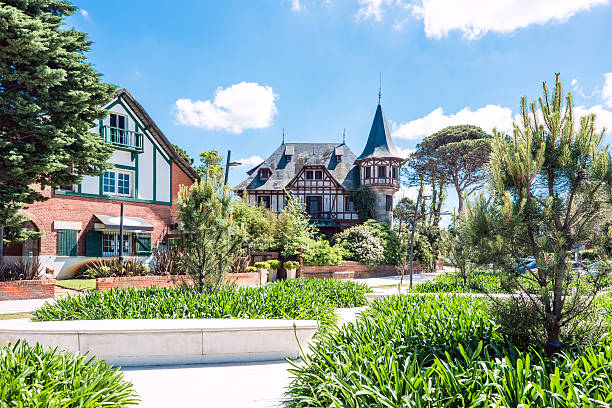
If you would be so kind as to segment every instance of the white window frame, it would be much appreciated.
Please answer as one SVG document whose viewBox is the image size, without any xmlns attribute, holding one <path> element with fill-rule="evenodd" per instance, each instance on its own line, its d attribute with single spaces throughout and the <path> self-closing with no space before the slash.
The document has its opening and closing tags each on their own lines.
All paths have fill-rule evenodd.
<svg viewBox="0 0 612 408">
<path fill-rule="evenodd" d="M 135 178 L 135 173 L 132 171 L 120 169 L 113 169 L 105 170 L 105 173 L 109 172 L 115 173 L 114 182 L 114 192 L 108 192 L 104 191 L 104 173 L 101 181 L 102 183 L 102 191 L 103 195 L 125 197 L 129 198 L 133 197 L 134 186 Z M 125 174 L 129 176 L 129 193 L 125 194 L 119 193 L 119 174 Z"/>
</svg>

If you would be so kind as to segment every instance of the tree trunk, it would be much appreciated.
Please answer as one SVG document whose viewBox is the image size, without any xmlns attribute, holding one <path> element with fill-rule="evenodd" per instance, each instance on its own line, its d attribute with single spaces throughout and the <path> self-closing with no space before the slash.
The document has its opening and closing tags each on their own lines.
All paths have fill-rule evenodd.
<svg viewBox="0 0 612 408">
<path fill-rule="evenodd" d="M 560 323 L 563 306 L 563 284 L 566 272 L 567 273 L 565 261 L 561 261 L 559 264 L 555 265 L 553 296 L 553 305 L 551 313 L 547 316 L 546 327 L 547 336 L 546 353 L 549 355 L 553 355 L 561 350 L 560 337 L 560 332 L 561 330 Z"/>
<path fill-rule="evenodd" d="M 458 198 L 458 214 L 461 215 L 463 210 L 464 203 L 463 194 L 463 190 L 457 187 L 456 186 L 456 190 Z"/>
</svg>

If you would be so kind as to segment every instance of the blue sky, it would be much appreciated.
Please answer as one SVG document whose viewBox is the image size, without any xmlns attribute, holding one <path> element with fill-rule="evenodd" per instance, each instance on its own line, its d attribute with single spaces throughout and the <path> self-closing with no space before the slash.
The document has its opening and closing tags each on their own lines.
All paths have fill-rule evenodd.
<svg viewBox="0 0 612 408">
<path fill-rule="evenodd" d="M 76 1 L 81 10 L 67 20 L 67 25 L 88 33 L 93 45 L 88 57 L 108 82 L 130 89 L 171 141 L 180 145 L 194 158 L 203 150 L 232 151 L 232 158 L 247 164 L 231 170 L 230 181 L 235 186 L 245 175 L 246 169 L 278 147 L 284 127 L 287 141 L 340 141 L 345 127 L 349 146 L 359 155 L 365 143 L 377 103 L 379 72 L 382 76 L 382 103 L 397 146 L 408 153 L 423 137 L 451 124 L 472 123 L 491 131 L 492 127 L 509 130 L 521 97 L 538 98 L 542 81 L 553 82 L 555 72 L 560 72 L 565 89 L 572 91 L 580 112 L 597 112 L 600 124 L 612 129 L 612 7 L 609 0 L 338 0 L 176 1 L 172 3 L 151 1 Z M 449 208 L 457 201 L 450 195 Z"/>
</svg>

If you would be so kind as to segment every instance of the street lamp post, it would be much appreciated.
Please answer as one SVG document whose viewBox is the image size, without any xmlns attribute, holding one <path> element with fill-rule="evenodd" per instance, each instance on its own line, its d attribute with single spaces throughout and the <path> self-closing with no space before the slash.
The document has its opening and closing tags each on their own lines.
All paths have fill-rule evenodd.
<svg viewBox="0 0 612 408">
<path fill-rule="evenodd" d="M 239 166 L 243 163 L 237 162 L 232 162 L 230 161 L 231 155 L 231 150 L 228 150 L 227 158 L 226 163 L 225 170 L 224 185 L 227 185 L 228 181 L 229 172 L 229 168 Z"/>
</svg>

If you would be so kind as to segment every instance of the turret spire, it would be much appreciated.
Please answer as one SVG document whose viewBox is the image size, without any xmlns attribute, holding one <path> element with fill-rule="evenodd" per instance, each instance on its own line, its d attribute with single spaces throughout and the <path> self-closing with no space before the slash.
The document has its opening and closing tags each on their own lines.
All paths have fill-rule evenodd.
<svg viewBox="0 0 612 408">
<path fill-rule="evenodd" d="M 343 129 L 343 137 L 342 144 L 345 144 L 346 137 L 345 136 L 345 129 Z"/>
<path fill-rule="evenodd" d="M 286 144 L 285 143 L 285 136 L 284 127 L 282 130 L 282 145 Z"/>
<path fill-rule="evenodd" d="M 381 98 L 382 94 L 381 90 L 382 86 L 382 76 L 380 72 L 379 75 L 379 86 L 378 99 L 379 99 L 378 103 L 380 106 L 381 102 Z"/>
</svg>

